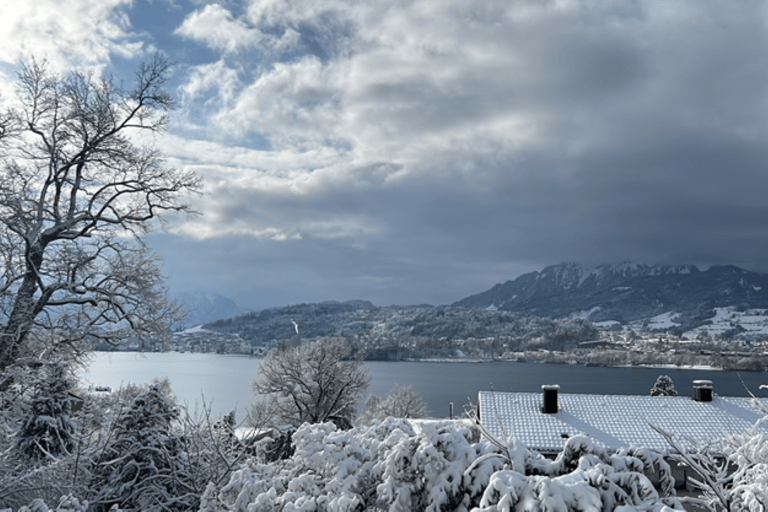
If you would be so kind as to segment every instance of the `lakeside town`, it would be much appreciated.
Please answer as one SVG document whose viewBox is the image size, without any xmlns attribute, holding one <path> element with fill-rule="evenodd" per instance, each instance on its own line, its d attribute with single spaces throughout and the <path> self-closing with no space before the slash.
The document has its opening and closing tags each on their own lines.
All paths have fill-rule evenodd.
<svg viewBox="0 0 768 512">
<path fill-rule="evenodd" d="M 409 336 L 401 337 L 378 334 L 361 334 L 343 337 L 369 360 L 469 360 L 473 361 L 498 360 L 604 366 L 621 366 L 666 365 L 682 367 L 710 367 L 727 370 L 761 371 L 768 367 L 768 342 L 753 338 L 748 341 L 720 336 L 699 335 L 694 339 L 688 339 L 677 332 L 661 332 L 625 331 L 608 328 L 593 328 L 577 334 L 572 329 L 569 334 L 529 336 L 522 337 L 498 336 L 455 338 L 442 337 L 437 339 Z M 277 339 L 257 345 L 235 333 L 210 330 L 201 325 L 185 330 L 176 332 L 161 341 L 146 343 L 135 341 L 116 347 L 101 347 L 110 350 L 137 350 L 248 355 L 261 358 L 270 348 L 297 343 L 297 338 Z"/>
</svg>

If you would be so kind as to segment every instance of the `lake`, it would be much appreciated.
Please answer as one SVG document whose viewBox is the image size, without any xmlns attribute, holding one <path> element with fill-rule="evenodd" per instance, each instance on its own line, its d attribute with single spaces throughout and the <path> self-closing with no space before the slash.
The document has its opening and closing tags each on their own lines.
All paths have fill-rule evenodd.
<svg viewBox="0 0 768 512">
<path fill-rule="evenodd" d="M 475 403 L 478 391 L 486 390 L 525 392 L 540 392 L 542 384 L 560 384 L 560 393 L 647 395 L 658 377 L 663 374 L 671 377 L 679 394 L 692 396 L 692 380 L 704 379 L 713 381 L 714 393 L 724 396 L 748 396 L 741 379 L 756 396 L 766 396 L 766 390 L 758 390 L 759 384 L 768 383 L 768 374 L 752 372 L 743 373 L 695 369 L 622 367 L 615 368 L 494 361 L 490 362 L 366 362 L 372 378 L 368 393 L 384 396 L 394 384 L 410 384 L 424 397 L 434 417 L 448 417 L 449 403 L 453 402 L 457 416 L 470 399 Z M 168 377 L 178 402 L 186 405 L 191 412 L 199 411 L 203 403 L 210 405 L 214 418 L 236 409 L 238 421 L 243 419 L 254 399 L 250 382 L 256 378 L 260 359 L 245 356 L 181 353 L 95 352 L 88 369 L 80 376 L 81 385 L 108 386 L 114 390 L 128 383 L 148 383 L 154 378 Z"/>
</svg>

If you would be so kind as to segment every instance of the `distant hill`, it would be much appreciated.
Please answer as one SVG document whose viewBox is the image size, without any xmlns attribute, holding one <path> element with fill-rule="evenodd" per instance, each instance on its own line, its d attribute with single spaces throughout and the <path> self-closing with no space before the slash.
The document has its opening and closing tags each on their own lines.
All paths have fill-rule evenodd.
<svg viewBox="0 0 768 512">
<path fill-rule="evenodd" d="M 230 299 L 215 293 L 198 291 L 196 292 L 184 292 L 175 294 L 173 298 L 183 306 L 187 312 L 187 316 L 183 324 L 186 327 L 198 325 L 224 318 L 233 317 L 243 312 L 243 309 Z"/>
<path fill-rule="evenodd" d="M 456 302 L 451 306 L 485 310 L 496 310 L 527 313 L 550 318 L 579 317 L 594 322 L 614 321 L 626 325 L 632 323 L 651 323 L 662 315 L 669 319 L 667 326 L 687 330 L 707 324 L 723 308 L 730 308 L 734 311 L 768 308 L 768 275 L 748 271 L 732 266 L 714 266 L 703 272 L 693 265 L 678 266 L 633 264 L 605 265 L 588 268 L 572 263 L 563 263 L 547 267 L 540 272 L 532 272 Z"/>
<path fill-rule="evenodd" d="M 449 341 L 495 337 L 519 338 L 549 336 L 553 343 L 567 343 L 594 339 L 597 333 L 590 323 L 582 320 L 556 320 L 540 318 L 527 314 L 502 311 L 480 311 L 463 308 L 422 306 L 404 307 L 377 307 L 367 301 L 356 300 L 344 302 L 331 301 L 311 304 L 301 304 L 253 312 L 206 324 L 204 328 L 215 331 L 236 334 L 242 338 L 256 344 L 262 344 L 277 340 L 310 339 L 322 336 L 343 336 L 369 340 L 424 338 Z M 298 337 L 293 322 L 298 326 Z"/>
</svg>

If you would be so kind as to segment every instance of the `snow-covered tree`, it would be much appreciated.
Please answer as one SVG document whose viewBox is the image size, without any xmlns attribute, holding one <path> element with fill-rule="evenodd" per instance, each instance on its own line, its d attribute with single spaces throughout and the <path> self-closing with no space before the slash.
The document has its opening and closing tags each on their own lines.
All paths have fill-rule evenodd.
<svg viewBox="0 0 768 512">
<path fill-rule="evenodd" d="M 410 385 L 395 385 L 383 399 L 376 395 L 369 396 L 366 401 L 366 409 L 361 415 L 359 421 L 360 425 L 369 425 L 376 421 L 380 421 L 388 417 L 401 418 L 426 418 L 429 414 L 429 410 L 427 405 L 422 396 Z"/>
<path fill-rule="evenodd" d="M 70 453 L 76 443 L 76 426 L 71 417 L 71 407 L 72 397 L 70 393 L 74 383 L 69 379 L 67 366 L 62 361 L 43 366 L 40 371 L 44 372 L 42 379 L 37 383 L 28 414 L 16 436 L 15 449 L 35 461 L 55 460 L 57 456 Z"/>
<path fill-rule="evenodd" d="M 165 129 L 168 119 L 164 114 L 174 103 L 163 87 L 169 75 L 170 64 L 159 57 L 138 67 L 134 84 L 126 90 L 110 79 L 98 79 L 90 73 L 73 72 L 62 77 L 50 71 L 43 62 L 30 62 L 19 74 L 17 94 L 0 113 L 0 152 L 3 156 L 0 183 L 0 371 L 10 366 L 23 354 L 30 336 L 38 329 L 46 330 L 45 341 L 55 345 L 75 344 L 88 337 L 114 343 L 129 333 L 136 336 L 166 331 L 176 316 L 176 308 L 168 301 L 156 255 L 148 249 L 141 236 L 163 211 L 188 211 L 183 195 L 199 188 L 199 179 L 190 171 L 166 168 L 160 153 L 151 146 L 140 144 L 141 136 Z"/>
<path fill-rule="evenodd" d="M 317 341 L 303 344 L 297 347 L 286 347 L 270 351 L 260 364 L 258 372 L 261 378 L 253 382 L 253 391 L 263 397 L 252 407 L 251 420 L 257 426 L 267 425 L 281 427 L 286 425 L 295 428 L 305 423 L 319 423 L 331 421 L 342 428 L 351 427 L 359 400 L 369 385 L 370 377 L 362 362 L 362 354 L 354 355 L 349 344 L 341 338 L 322 338 Z"/>
<path fill-rule="evenodd" d="M 688 479 L 692 486 L 700 492 L 700 496 L 683 498 L 684 502 L 690 502 L 700 509 L 713 512 L 732 511 L 768 512 L 768 435 L 761 426 L 768 421 L 768 409 L 753 395 L 753 405 L 764 414 L 747 432 L 727 434 L 718 442 L 701 445 L 694 442 L 689 438 L 681 439 L 680 435 L 666 431 L 651 423 L 651 427 L 664 437 L 672 449 L 672 455 L 680 464 L 688 467 L 694 475 Z"/>
<path fill-rule="evenodd" d="M 660 375 L 657 379 L 653 387 L 650 391 L 650 396 L 677 396 L 678 394 L 675 389 L 674 384 L 672 380 L 669 376 L 665 375 Z"/>
<path fill-rule="evenodd" d="M 128 408 L 122 412 L 113 426 L 112 437 L 94 463 L 92 470 L 93 478 L 91 484 L 94 494 L 89 500 L 93 510 L 108 510 L 114 506 L 136 510 L 188 510 L 196 504 L 197 498 L 190 483 L 183 438 L 173 427 L 179 416 L 179 412 L 157 386 L 151 386 L 146 393 L 135 398 Z"/>
</svg>

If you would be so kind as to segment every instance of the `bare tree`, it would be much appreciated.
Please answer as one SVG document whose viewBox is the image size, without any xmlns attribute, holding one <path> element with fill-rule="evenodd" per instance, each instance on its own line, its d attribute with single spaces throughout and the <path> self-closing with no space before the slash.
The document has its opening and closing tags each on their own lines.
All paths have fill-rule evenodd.
<svg viewBox="0 0 768 512">
<path fill-rule="evenodd" d="M 200 188 L 199 178 L 192 173 L 164 167 L 162 155 L 150 144 L 141 142 L 167 126 L 166 112 L 174 103 L 164 88 L 170 64 L 159 56 L 137 68 L 134 86 L 125 90 L 110 79 L 98 79 L 89 73 L 73 73 L 61 77 L 48 71 L 44 63 L 32 62 L 20 71 L 16 104 L 0 115 L 0 266 L 0 371 L 16 361 L 24 344 L 39 327 L 43 328 L 48 342 L 55 346 L 94 336 L 114 344 L 127 334 L 140 335 L 163 330 L 172 318 L 173 308 L 168 301 L 157 259 L 141 240 L 159 214 L 168 211 L 190 211 L 182 195 Z"/>
<path fill-rule="evenodd" d="M 363 368 L 360 356 L 354 358 L 349 343 L 339 338 L 323 338 L 315 342 L 306 343 L 297 347 L 287 347 L 270 351 L 259 366 L 260 379 L 253 382 L 253 391 L 265 396 L 253 406 L 251 422 L 259 426 L 267 425 L 280 427 L 286 425 L 297 427 L 304 423 L 318 423 L 331 421 L 341 428 L 351 428 L 358 402 L 370 383 L 370 379 L 367 369 Z"/>
<path fill-rule="evenodd" d="M 370 395 L 366 401 L 367 408 L 362 414 L 360 418 L 360 424 L 365 425 L 370 425 L 377 421 L 381 421 L 388 417 L 401 418 L 425 418 L 429 417 L 429 409 L 421 394 L 416 391 L 411 385 L 395 385 L 383 399 L 376 395 Z"/>
</svg>

